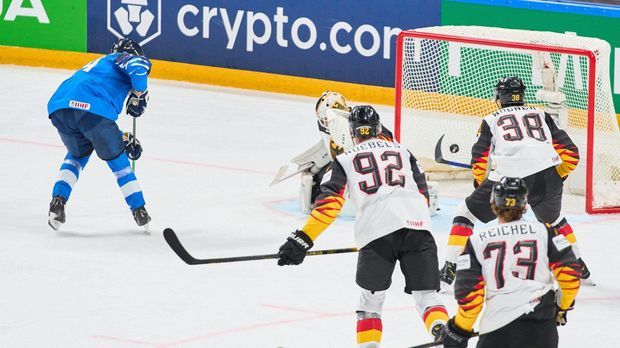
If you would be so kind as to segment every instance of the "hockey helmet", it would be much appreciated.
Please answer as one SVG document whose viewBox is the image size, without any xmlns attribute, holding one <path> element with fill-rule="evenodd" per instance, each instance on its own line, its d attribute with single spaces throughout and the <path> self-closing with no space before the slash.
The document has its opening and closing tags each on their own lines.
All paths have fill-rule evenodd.
<svg viewBox="0 0 620 348">
<path fill-rule="evenodd" d="M 502 177 L 499 182 L 494 184 L 492 190 L 491 198 L 490 202 L 495 204 L 499 209 L 516 210 L 524 210 L 526 206 L 527 202 L 528 189 L 525 183 L 521 178 L 509 177 Z"/>
<path fill-rule="evenodd" d="M 136 42 L 128 38 L 119 38 L 113 45 L 112 50 L 111 48 L 111 53 L 122 52 L 128 53 L 134 55 L 141 56 L 145 56 L 142 47 Z"/>
<path fill-rule="evenodd" d="M 373 107 L 369 105 L 361 105 L 353 107 L 349 119 L 349 124 L 352 136 L 362 138 L 375 137 L 381 132 L 381 124 L 379 115 Z"/>
<path fill-rule="evenodd" d="M 323 127 L 328 128 L 328 124 L 327 120 L 328 118 L 327 111 L 330 109 L 335 109 L 347 112 L 347 114 L 350 110 L 350 107 L 347 106 L 347 102 L 345 97 L 337 92 L 325 91 L 320 97 L 317 102 L 315 108 L 316 114 L 318 119 L 320 123 Z"/>
<path fill-rule="evenodd" d="M 495 87 L 494 99 L 500 103 L 503 107 L 519 105 L 523 105 L 525 102 L 524 98 L 525 96 L 525 86 L 520 78 L 516 76 L 510 76 L 501 78 Z"/>
</svg>

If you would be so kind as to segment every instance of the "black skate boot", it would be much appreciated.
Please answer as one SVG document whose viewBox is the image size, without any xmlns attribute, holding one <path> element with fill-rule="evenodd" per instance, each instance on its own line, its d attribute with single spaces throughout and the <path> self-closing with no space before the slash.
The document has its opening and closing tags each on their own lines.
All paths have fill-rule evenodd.
<svg viewBox="0 0 620 348">
<path fill-rule="evenodd" d="M 132 211 L 134 219 L 136 222 L 138 226 L 148 226 L 148 224 L 151 220 L 151 218 L 147 212 L 144 206 L 142 206 Z M 147 230 L 148 231 L 148 227 L 145 227 Z"/>
<path fill-rule="evenodd" d="M 445 328 L 445 324 L 441 323 L 439 323 L 432 327 L 431 332 L 434 338 L 434 342 L 438 342 L 442 340 L 443 338 L 443 332 Z"/>
<path fill-rule="evenodd" d="M 66 199 L 61 196 L 54 196 L 51 202 L 50 201 L 50 206 L 48 215 L 49 217 L 48 222 L 49 226 L 55 230 L 58 230 L 62 224 L 66 222 L 65 212 L 64 207 L 65 209 Z"/>
</svg>

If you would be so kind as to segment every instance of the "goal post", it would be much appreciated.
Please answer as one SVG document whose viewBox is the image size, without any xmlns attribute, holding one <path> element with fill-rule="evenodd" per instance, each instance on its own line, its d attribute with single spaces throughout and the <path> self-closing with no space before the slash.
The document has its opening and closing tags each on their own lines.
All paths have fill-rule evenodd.
<svg viewBox="0 0 620 348">
<path fill-rule="evenodd" d="M 570 192 L 584 194 L 587 213 L 620 213 L 620 133 L 613 104 L 609 70 L 610 45 L 603 40 L 557 33 L 472 26 L 444 26 L 424 28 L 401 32 L 397 38 L 395 86 L 395 137 L 421 160 L 426 171 L 432 173 L 439 172 L 458 173 L 464 169 L 435 162 L 437 150 L 449 164 L 469 164 L 471 160 L 471 146 L 475 143 L 482 118 L 498 109 L 492 98 L 495 85 L 500 77 L 516 75 L 523 79 L 526 86 L 526 103 L 543 109 L 552 115 L 560 127 L 565 129 L 579 148 L 580 162 L 576 169 L 569 177 L 565 186 Z"/>
</svg>

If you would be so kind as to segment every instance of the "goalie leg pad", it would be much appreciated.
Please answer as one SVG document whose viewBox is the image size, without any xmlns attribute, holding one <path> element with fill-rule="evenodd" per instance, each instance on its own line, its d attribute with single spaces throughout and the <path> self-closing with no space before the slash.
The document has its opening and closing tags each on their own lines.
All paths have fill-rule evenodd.
<svg viewBox="0 0 620 348">
<path fill-rule="evenodd" d="M 310 172 L 303 172 L 301 175 L 300 200 L 300 205 L 302 213 L 309 214 L 312 210 L 312 194 L 314 183 L 313 178 L 313 174 Z"/>
<path fill-rule="evenodd" d="M 429 207 L 430 215 L 433 216 L 436 214 L 439 209 L 439 183 L 435 181 L 427 181 L 428 190 L 429 194 Z"/>
</svg>

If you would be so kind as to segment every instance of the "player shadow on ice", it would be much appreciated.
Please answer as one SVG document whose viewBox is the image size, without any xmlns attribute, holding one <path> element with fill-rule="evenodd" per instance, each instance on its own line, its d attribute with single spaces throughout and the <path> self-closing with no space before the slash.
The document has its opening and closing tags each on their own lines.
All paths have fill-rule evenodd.
<svg viewBox="0 0 620 348">
<path fill-rule="evenodd" d="M 149 235 L 145 234 L 144 230 L 136 229 L 127 229 L 125 230 L 96 231 L 90 232 L 86 231 L 68 230 L 61 230 L 56 232 L 58 237 L 67 238 L 108 238 L 121 237 L 125 238 L 128 236 L 136 236 L 149 237 Z"/>
</svg>

